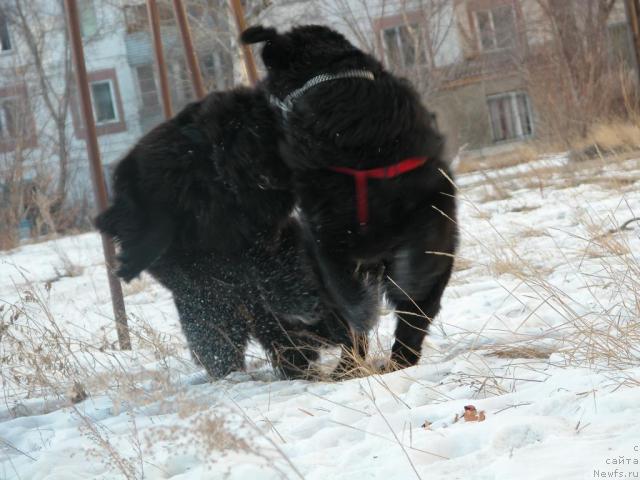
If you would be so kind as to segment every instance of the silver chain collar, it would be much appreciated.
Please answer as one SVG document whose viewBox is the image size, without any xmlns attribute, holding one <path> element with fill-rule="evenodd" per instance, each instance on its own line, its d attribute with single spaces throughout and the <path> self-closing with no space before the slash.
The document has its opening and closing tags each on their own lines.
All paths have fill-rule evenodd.
<svg viewBox="0 0 640 480">
<path fill-rule="evenodd" d="M 270 95 L 270 101 L 272 105 L 282 110 L 285 116 L 292 111 L 294 102 L 308 90 L 313 87 L 321 83 L 328 81 L 347 78 L 360 78 L 373 81 L 375 78 L 374 74 L 370 71 L 366 70 L 349 70 L 333 74 L 321 74 L 310 79 L 301 87 L 291 92 L 282 100 L 273 95 Z"/>
</svg>

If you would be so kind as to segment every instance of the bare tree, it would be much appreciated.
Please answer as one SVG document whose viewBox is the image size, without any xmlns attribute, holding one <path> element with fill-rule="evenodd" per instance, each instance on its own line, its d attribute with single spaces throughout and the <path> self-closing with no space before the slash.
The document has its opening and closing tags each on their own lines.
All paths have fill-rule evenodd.
<svg viewBox="0 0 640 480">
<path fill-rule="evenodd" d="M 382 59 L 388 68 L 398 74 L 410 79 L 426 99 L 440 88 L 443 77 L 439 68 L 440 57 L 455 20 L 453 4 L 450 0 L 403 0 L 399 2 L 386 0 L 371 1 L 363 0 L 336 0 L 332 2 L 318 2 L 328 17 L 340 19 L 342 28 L 350 33 L 360 48 Z"/>
<path fill-rule="evenodd" d="M 74 91 L 74 78 L 72 70 L 70 46 L 66 30 L 63 0 L 44 2 L 40 0 L 8 0 L 3 6 L 1 12 L 10 28 L 14 51 L 5 58 L 0 69 L 3 87 L 18 91 L 14 99 L 16 106 L 11 114 L 12 131 L 10 144 L 3 151 L 0 166 L 0 191 L 10 198 L 8 202 L 3 202 L 0 215 L 4 221 L 5 237 L 11 239 L 4 244 L 15 244 L 18 226 L 26 220 L 35 235 L 63 232 L 79 225 L 86 220 L 78 214 L 86 204 L 76 199 L 70 200 L 71 186 L 78 156 L 74 149 L 73 139 L 74 131 L 70 116 Z M 87 35 L 85 43 L 92 43 L 92 36 Z M 96 36 L 101 33 L 97 27 L 92 35 Z"/>
</svg>

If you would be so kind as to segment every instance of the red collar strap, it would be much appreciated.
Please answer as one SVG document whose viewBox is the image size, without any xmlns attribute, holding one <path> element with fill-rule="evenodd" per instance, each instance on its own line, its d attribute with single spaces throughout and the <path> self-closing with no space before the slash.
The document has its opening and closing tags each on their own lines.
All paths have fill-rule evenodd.
<svg viewBox="0 0 640 480">
<path fill-rule="evenodd" d="M 361 227 L 367 226 L 369 216 L 369 212 L 367 190 L 367 183 L 369 179 L 390 179 L 414 170 L 424 165 L 427 161 L 427 157 L 411 157 L 389 166 L 365 170 L 361 170 L 344 167 L 329 167 L 329 169 L 335 172 L 353 176 L 355 181 L 358 220 Z"/>
</svg>

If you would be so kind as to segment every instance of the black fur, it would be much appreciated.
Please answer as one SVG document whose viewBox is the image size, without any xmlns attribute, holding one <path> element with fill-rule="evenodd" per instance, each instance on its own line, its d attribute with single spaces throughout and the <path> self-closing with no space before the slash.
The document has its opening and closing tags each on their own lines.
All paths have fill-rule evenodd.
<svg viewBox="0 0 640 480">
<path fill-rule="evenodd" d="M 172 119 L 160 125 L 142 138 L 115 169 L 113 205 L 96 218 L 96 228 L 116 239 L 120 247 L 118 275 L 128 281 L 146 270 L 172 292 L 183 329 L 193 355 L 214 378 L 243 368 L 245 348 L 250 335 L 254 336 L 269 353 L 274 365 L 288 376 L 304 374 L 309 362 L 317 357 L 316 347 L 324 344 L 350 344 L 349 330 L 344 323 L 325 307 L 301 245 L 299 225 L 290 216 L 294 201 L 291 191 L 290 176 L 277 151 L 277 121 L 263 96 L 250 89 L 239 89 L 229 92 L 211 94 L 201 101 L 189 105 Z"/>
<path fill-rule="evenodd" d="M 430 322 L 440 310 L 440 299 L 450 276 L 457 239 L 454 188 L 442 171 L 451 176 L 442 154 L 444 140 L 432 124 L 432 116 L 423 106 L 419 96 L 409 83 L 388 73 L 377 60 L 355 48 L 342 35 L 324 26 L 301 26 L 283 34 L 257 27 L 247 30 L 241 39 L 248 43 L 267 41 L 261 53 L 268 72 L 265 84 L 268 93 L 282 99 L 316 75 L 357 69 L 368 70 L 376 76 L 374 81 L 353 78 L 328 81 L 314 86 L 295 101 L 292 111 L 282 117 L 285 136 L 281 149 L 284 161 L 291 168 L 308 240 L 326 289 L 339 309 L 356 329 L 364 331 L 377 319 L 378 292 L 354 270 L 385 274 L 386 292 L 400 313 L 391 359 L 401 365 L 413 365 L 418 361 L 423 340 Z M 423 167 L 392 179 L 368 180 L 369 223 L 363 229 L 358 224 L 353 177 L 329 170 L 335 166 L 364 169 L 388 166 L 415 156 L 425 156 L 429 159 Z"/>
</svg>

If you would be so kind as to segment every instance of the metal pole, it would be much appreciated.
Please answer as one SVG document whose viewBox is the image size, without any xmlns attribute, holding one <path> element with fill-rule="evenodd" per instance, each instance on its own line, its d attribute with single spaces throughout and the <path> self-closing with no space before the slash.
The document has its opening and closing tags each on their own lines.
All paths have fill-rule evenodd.
<svg viewBox="0 0 640 480">
<path fill-rule="evenodd" d="M 627 0 L 625 3 L 626 11 L 630 27 L 631 27 L 634 53 L 634 63 L 640 80 L 640 0 Z"/>
<path fill-rule="evenodd" d="M 256 65 L 253 55 L 253 53 L 249 45 L 242 45 L 243 57 L 248 78 L 252 85 L 256 84 L 258 80 L 258 77 Z M 231 6 L 239 33 L 242 33 L 247 27 L 243 8 L 240 0 L 231 0 Z"/>
<path fill-rule="evenodd" d="M 170 90 L 161 36 L 160 27 L 160 21 L 157 7 L 156 0 L 147 0 L 147 7 L 154 48 L 161 93 L 164 116 L 167 120 L 173 116 L 172 110 Z"/>
<path fill-rule="evenodd" d="M 192 35 L 189 27 L 187 15 L 182 0 L 173 0 L 174 10 L 176 18 L 182 38 L 183 45 L 190 71 L 194 88 L 197 98 L 202 99 L 206 94 L 197 55 L 194 49 Z"/>
<path fill-rule="evenodd" d="M 96 202 L 100 213 L 108 207 L 108 197 L 102 171 L 99 147 L 94 119 L 81 34 L 79 16 L 76 0 L 65 0 L 69 33 L 72 46 L 73 56 L 76 74 L 77 86 L 81 102 L 81 113 L 86 133 L 86 145 L 90 163 L 92 179 Z M 113 243 L 104 233 L 101 237 L 106 264 L 113 309 L 120 348 L 125 351 L 131 349 L 131 344 L 121 284 L 114 272 L 115 260 L 115 249 Z"/>
</svg>

